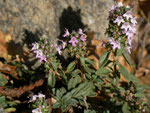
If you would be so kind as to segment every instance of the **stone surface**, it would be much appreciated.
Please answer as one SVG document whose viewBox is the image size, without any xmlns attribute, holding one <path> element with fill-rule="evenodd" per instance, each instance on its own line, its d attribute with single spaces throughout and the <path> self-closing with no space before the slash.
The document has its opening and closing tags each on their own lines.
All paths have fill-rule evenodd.
<svg viewBox="0 0 150 113">
<path fill-rule="evenodd" d="M 97 34 L 98 38 L 103 38 L 104 36 L 105 29 L 107 28 L 108 22 L 107 18 L 108 16 L 108 11 L 113 3 L 114 3 L 113 0 L 0 0 L 0 8 L 1 6 L 0 15 L 0 30 L 4 31 L 6 33 L 8 32 L 15 36 L 18 42 L 25 38 L 29 38 L 26 40 L 28 40 L 32 42 L 36 40 L 38 36 L 44 35 L 54 40 L 59 37 L 61 37 L 62 33 L 64 32 L 64 28 L 68 28 L 71 32 L 71 30 L 76 30 L 79 28 L 83 28 L 87 30 L 85 31 L 93 31 Z"/>
</svg>

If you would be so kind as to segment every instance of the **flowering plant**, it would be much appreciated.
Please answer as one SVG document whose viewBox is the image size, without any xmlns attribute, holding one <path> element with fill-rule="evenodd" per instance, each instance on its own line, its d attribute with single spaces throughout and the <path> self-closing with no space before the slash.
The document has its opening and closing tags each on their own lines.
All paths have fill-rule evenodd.
<svg viewBox="0 0 150 113">
<path fill-rule="evenodd" d="M 148 87 L 143 85 L 139 84 L 139 80 L 133 75 L 133 72 L 129 72 L 119 61 L 109 59 L 111 53 L 116 53 L 113 55 L 118 56 L 124 54 L 125 49 L 130 53 L 132 38 L 133 40 L 133 36 L 136 32 L 135 26 L 136 24 L 135 18 L 132 17 L 129 7 L 119 4 L 113 8 L 110 12 L 110 21 L 109 28 L 107 29 L 108 41 L 103 43 L 108 49 L 99 59 L 99 65 L 98 69 L 94 68 L 95 62 L 88 58 L 86 42 L 87 37 L 81 28 L 76 32 L 74 31 L 70 33 L 67 28 L 62 38 L 64 40 L 59 40 L 53 43 L 48 41 L 48 39 L 41 39 L 39 43 L 34 43 L 31 50 L 35 53 L 37 58 L 44 62 L 47 74 L 48 86 L 50 87 L 51 97 L 57 101 L 53 103 L 53 112 L 57 112 L 57 110 L 61 110 L 63 112 L 67 112 L 72 111 L 76 112 L 93 113 L 100 112 L 104 113 L 108 112 L 123 113 L 133 112 L 137 113 L 139 112 L 148 111 L 147 100 L 143 89 Z M 127 81 L 124 86 L 120 81 L 122 75 Z"/>
<path fill-rule="evenodd" d="M 106 44 L 107 48 L 112 48 L 114 51 L 117 47 L 118 51 L 120 51 L 126 50 L 130 53 L 131 53 L 133 38 L 134 40 L 134 36 L 136 32 L 136 26 L 137 22 L 135 17 L 132 14 L 131 10 L 129 6 L 123 6 L 122 2 L 117 5 L 112 7 L 112 8 L 109 13 L 110 13 L 109 16 L 109 27 L 106 32 L 106 33 L 108 37 L 108 42 Z"/>
</svg>

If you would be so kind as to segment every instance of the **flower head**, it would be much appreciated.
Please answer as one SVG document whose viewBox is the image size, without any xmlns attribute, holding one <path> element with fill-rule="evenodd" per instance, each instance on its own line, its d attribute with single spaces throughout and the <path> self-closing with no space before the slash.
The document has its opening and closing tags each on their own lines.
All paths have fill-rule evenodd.
<svg viewBox="0 0 150 113">
<path fill-rule="evenodd" d="M 29 102 L 33 102 L 37 99 L 37 95 L 33 95 L 31 99 L 30 98 Z"/>
<path fill-rule="evenodd" d="M 115 48 L 121 49 L 120 42 L 116 41 L 115 42 L 113 38 L 109 38 L 108 40 L 109 42 L 113 47 L 113 49 L 117 49 Z"/>
<path fill-rule="evenodd" d="M 101 41 L 103 42 L 100 47 L 101 48 L 105 47 L 106 46 L 106 42 L 105 41 Z"/>
<path fill-rule="evenodd" d="M 129 46 L 131 46 L 133 38 L 134 37 L 128 37 L 128 42 Z"/>
<path fill-rule="evenodd" d="M 39 49 L 39 44 L 36 42 L 32 43 L 33 48 L 32 46 L 31 51 Z"/>
<path fill-rule="evenodd" d="M 133 37 L 134 35 L 135 34 L 131 31 L 127 31 L 126 33 L 127 37 Z"/>
<path fill-rule="evenodd" d="M 131 46 L 127 46 L 126 48 L 129 53 L 130 55 L 131 53 Z"/>
<path fill-rule="evenodd" d="M 122 30 L 123 28 L 126 32 L 131 26 L 128 24 L 130 23 L 123 23 L 121 27 Z"/>
<path fill-rule="evenodd" d="M 44 95 L 40 93 L 36 96 L 39 98 L 45 98 L 45 95 Z"/>
<path fill-rule="evenodd" d="M 65 34 L 63 34 L 63 37 L 66 37 L 70 35 L 70 34 L 67 28 L 65 28 Z"/>
<path fill-rule="evenodd" d="M 117 6 L 120 7 L 124 6 L 123 5 L 122 1 L 121 3 L 120 1 Z"/>
<path fill-rule="evenodd" d="M 64 49 L 66 47 L 67 43 L 63 41 L 62 42 L 62 49 Z"/>
<path fill-rule="evenodd" d="M 84 43 L 86 40 L 85 35 L 81 35 L 80 40 L 82 40 Z"/>
<path fill-rule="evenodd" d="M 73 36 L 69 42 L 70 43 L 72 43 L 72 46 L 76 46 L 76 43 L 78 43 L 78 40 L 74 37 Z"/>
<path fill-rule="evenodd" d="M 134 26 L 138 23 L 137 22 L 135 18 L 136 17 L 132 18 L 131 17 L 131 22 Z"/>
<path fill-rule="evenodd" d="M 37 57 L 40 58 L 40 62 L 42 62 L 44 60 L 46 63 L 47 59 L 46 61 L 46 56 L 44 55 L 39 56 Z"/>
<path fill-rule="evenodd" d="M 84 31 L 80 28 L 78 31 L 79 34 L 84 35 L 86 35 L 82 32 Z"/>
<path fill-rule="evenodd" d="M 39 107 L 37 108 L 32 110 L 32 113 L 42 113 L 41 108 Z"/>
<path fill-rule="evenodd" d="M 128 11 L 124 14 L 122 15 L 128 20 L 130 19 L 128 18 L 133 18 L 131 11 Z"/>
<path fill-rule="evenodd" d="M 38 49 L 40 50 L 35 50 L 34 53 L 36 53 L 36 58 L 40 58 L 38 57 L 43 55 L 42 50 Z"/>
<path fill-rule="evenodd" d="M 116 22 L 118 26 L 122 23 L 120 22 L 124 23 L 125 22 L 123 18 L 121 17 L 123 16 L 118 16 L 114 22 L 115 24 Z"/>
<path fill-rule="evenodd" d="M 130 25 L 129 27 L 129 31 L 133 31 L 131 32 L 136 33 L 136 29 L 134 25 Z"/>
<path fill-rule="evenodd" d="M 61 45 L 57 45 L 56 47 L 56 51 L 57 51 L 60 56 L 62 52 L 62 50 L 61 52 L 62 46 Z"/>
</svg>

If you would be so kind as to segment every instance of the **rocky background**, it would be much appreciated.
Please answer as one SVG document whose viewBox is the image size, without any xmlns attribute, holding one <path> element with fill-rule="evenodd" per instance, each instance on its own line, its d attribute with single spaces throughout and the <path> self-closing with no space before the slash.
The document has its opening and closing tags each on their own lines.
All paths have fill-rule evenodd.
<svg viewBox="0 0 150 113">
<path fill-rule="evenodd" d="M 108 22 L 107 17 L 108 19 L 108 12 L 114 2 L 113 0 L 0 0 L 0 30 L 1 30 L 5 33 L 9 33 L 14 36 L 16 40 L 14 41 L 18 42 L 27 40 L 31 42 L 38 40 L 38 37 L 43 35 L 53 40 L 61 36 L 64 31 L 64 28 L 68 28 L 70 31 L 73 30 L 78 30 L 78 28 L 83 28 L 87 31 L 92 31 L 96 33 L 98 39 L 99 38 L 104 38 L 104 34 L 106 27 L 107 29 Z"/>
</svg>

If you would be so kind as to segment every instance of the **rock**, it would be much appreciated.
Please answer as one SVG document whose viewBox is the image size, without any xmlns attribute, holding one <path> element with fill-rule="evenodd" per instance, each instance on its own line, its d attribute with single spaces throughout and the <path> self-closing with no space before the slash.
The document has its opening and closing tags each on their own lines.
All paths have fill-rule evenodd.
<svg viewBox="0 0 150 113">
<path fill-rule="evenodd" d="M 42 35 L 49 37 L 52 41 L 59 37 L 64 33 L 64 28 L 68 28 L 71 32 L 71 30 L 76 30 L 79 28 L 83 28 L 89 31 L 93 31 L 94 32 L 98 35 L 98 38 L 102 38 L 104 37 L 105 29 L 107 28 L 108 22 L 107 17 L 108 19 L 108 12 L 112 4 L 114 3 L 113 0 L 59 0 L 8 0 L 0 0 L 0 8 L 1 6 L 0 15 L 0 30 L 1 30 L 6 33 L 8 32 L 12 34 L 17 39 L 16 41 L 18 42 L 23 40 L 24 41 L 28 41 L 32 42 L 38 40 L 37 37 L 38 37 Z M 24 39 L 27 38 L 26 40 Z"/>
</svg>

